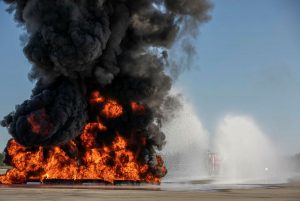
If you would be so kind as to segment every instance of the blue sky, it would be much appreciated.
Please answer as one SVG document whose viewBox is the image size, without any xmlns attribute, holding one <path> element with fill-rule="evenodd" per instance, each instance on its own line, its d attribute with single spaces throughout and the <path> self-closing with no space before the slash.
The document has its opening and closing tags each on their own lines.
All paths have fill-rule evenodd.
<svg viewBox="0 0 300 201">
<path fill-rule="evenodd" d="M 246 115 L 252 116 L 263 130 L 283 149 L 288 153 L 300 152 L 300 37 L 300 27 L 299 23 L 300 15 L 300 0 L 214 0 L 214 8 L 212 12 L 212 20 L 208 23 L 201 27 L 201 34 L 195 43 L 198 53 L 192 65 L 200 67 L 185 72 L 179 79 L 176 84 L 182 88 L 193 103 L 200 118 L 208 130 L 212 133 L 218 121 L 227 113 Z M 33 84 L 26 78 L 30 66 L 23 54 L 21 43 L 19 39 L 22 30 L 16 26 L 12 16 L 5 11 L 5 5 L 0 1 L 0 64 L 2 72 L 0 76 L 0 89 L 1 93 L 0 112 L 0 118 L 13 110 L 15 105 L 29 97 Z M 0 128 L 0 149 L 3 149 L 9 137 L 5 129 Z"/>
</svg>

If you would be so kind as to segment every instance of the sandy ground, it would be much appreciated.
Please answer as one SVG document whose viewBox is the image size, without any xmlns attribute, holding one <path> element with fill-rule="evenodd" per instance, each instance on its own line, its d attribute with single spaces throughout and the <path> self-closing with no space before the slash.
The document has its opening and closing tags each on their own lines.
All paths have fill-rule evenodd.
<svg viewBox="0 0 300 201">
<path fill-rule="evenodd" d="M 15 200 L 29 201 L 38 200 L 42 201 L 46 200 L 61 201 L 102 201 L 142 201 L 146 200 L 159 201 L 180 201 L 184 200 L 191 201 L 201 200 L 214 201 L 248 201 L 252 200 L 259 201 L 264 201 L 268 200 L 277 201 L 300 201 L 300 183 L 293 184 L 276 186 L 271 186 L 263 188 L 259 188 L 236 190 L 225 189 L 216 191 L 193 191 L 189 192 L 185 191 L 165 191 L 143 190 L 124 190 L 90 189 L 70 189 L 60 187 L 56 188 L 32 188 L 16 187 L 12 188 L 10 187 L 0 186 L 0 200 L 3 201 Z"/>
</svg>

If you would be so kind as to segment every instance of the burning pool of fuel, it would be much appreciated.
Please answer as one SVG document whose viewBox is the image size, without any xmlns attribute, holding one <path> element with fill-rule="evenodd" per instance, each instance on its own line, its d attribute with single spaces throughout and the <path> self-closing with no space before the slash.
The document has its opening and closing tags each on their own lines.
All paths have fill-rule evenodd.
<svg viewBox="0 0 300 201">
<path fill-rule="evenodd" d="M 23 184 L 33 180 L 42 182 L 52 180 L 66 180 L 74 182 L 80 180 L 100 180 L 112 183 L 119 181 L 132 181 L 158 183 L 166 173 L 163 160 L 157 153 L 165 145 L 165 134 L 161 131 L 162 123 L 168 115 L 161 110 L 172 101 L 176 103 L 176 98 L 168 95 L 173 83 L 173 72 L 184 66 L 177 65 L 173 58 L 169 58 L 169 50 L 174 47 L 189 58 L 192 47 L 190 40 L 198 35 L 199 26 L 210 19 L 211 2 L 207 0 L 188 1 L 182 0 L 91 0 L 87 1 L 67 0 L 4 0 L 13 14 L 16 21 L 27 32 L 23 52 L 32 66 L 29 76 L 31 80 L 35 80 L 35 86 L 29 99 L 20 104 L 0 121 L 0 125 L 7 128 L 13 139 L 9 141 L 5 150 L 6 154 L 5 162 L 14 168 L 4 175 L 0 175 L 0 184 Z"/>
</svg>

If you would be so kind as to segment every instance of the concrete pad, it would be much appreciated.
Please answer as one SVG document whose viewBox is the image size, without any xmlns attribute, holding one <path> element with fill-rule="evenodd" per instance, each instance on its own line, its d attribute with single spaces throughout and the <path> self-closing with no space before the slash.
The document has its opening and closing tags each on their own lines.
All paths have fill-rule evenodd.
<svg viewBox="0 0 300 201">
<path fill-rule="evenodd" d="M 53 201 L 105 201 L 143 201 L 147 200 L 158 201 L 196 201 L 200 200 L 215 201 L 265 201 L 271 199 L 274 201 L 300 201 L 300 185 L 295 185 L 272 186 L 261 188 L 245 189 L 235 190 L 229 189 L 205 191 L 170 191 L 148 190 L 122 190 L 94 189 L 83 189 L 71 188 L 60 186 L 53 186 L 48 188 L 44 187 L 32 186 L 29 188 L 22 187 L 0 186 L 0 201 L 15 201 L 19 200 L 26 201 L 31 201 L 35 200 L 44 201 L 48 200 Z"/>
</svg>

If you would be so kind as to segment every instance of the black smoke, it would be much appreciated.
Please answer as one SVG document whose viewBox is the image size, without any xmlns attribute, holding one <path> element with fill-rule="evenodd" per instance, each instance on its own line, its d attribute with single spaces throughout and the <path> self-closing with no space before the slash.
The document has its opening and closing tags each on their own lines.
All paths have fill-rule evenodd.
<svg viewBox="0 0 300 201">
<path fill-rule="evenodd" d="M 142 153 L 151 162 L 156 149 L 161 149 L 165 142 L 165 136 L 160 130 L 162 119 L 164 115 L 161 108 L 165 101 L 170 101 L 169 93 L 172 83 L 172 79 L 168 74 L 165 68 L 168 63 L 168 50 L 183 36 L 196 36 L 199 25 L 209 19 L 208 11 L 212 8 L 207 0 L 3 0 L 10 6 L 9 10 L 14 12 L 16 22 L 24 27 L 28 38 L 24 47 L 24 53 L 33 66 L 29 75 L 30 79 L 36 80 L 36 85 L 29 100 L 17 106 L 15 111 L 5 117 L 1 124 L 8 128 L 9 133 L 21 144 L 28 147 L 62 145 L 80 134 L 86 122 L 93 121 L 88 106 L 89 93 L 93 90 L 98 89 L 106 96 L 117 99 L 123 106 L 129 105 L 130 101 L 135 101 L 146 106 L 147 112 L 141 116 L 126 116 L 111 123 L 116 128 L 123 131 L 125 135 L 145 135 L 150 143 Z M 38 132 L 34 132 L 28 118 L 33 119 L 39 126 Z"/>
</svg>

